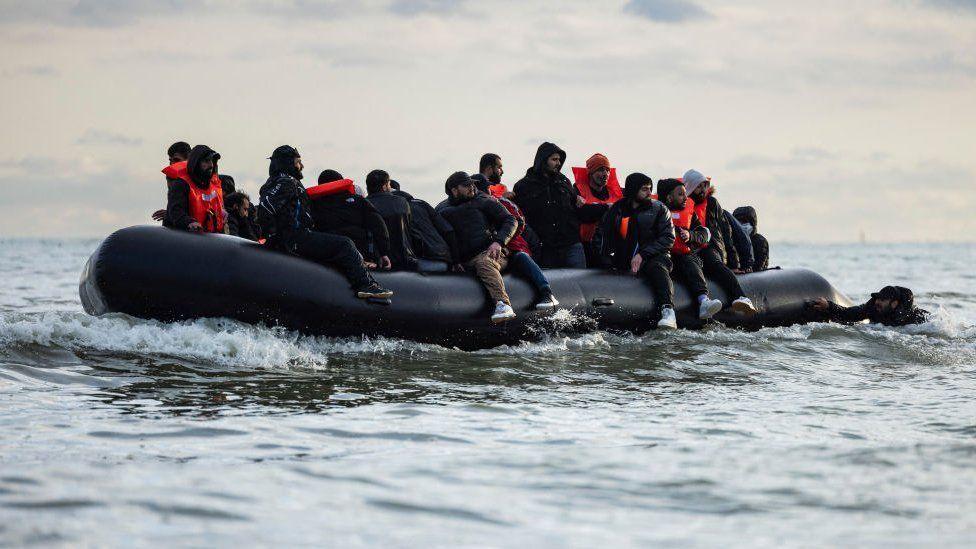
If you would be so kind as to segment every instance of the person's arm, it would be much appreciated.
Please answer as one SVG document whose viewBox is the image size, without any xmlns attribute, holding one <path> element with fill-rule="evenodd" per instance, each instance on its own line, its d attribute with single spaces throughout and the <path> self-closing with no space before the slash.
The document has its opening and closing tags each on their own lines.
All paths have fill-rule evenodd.
<svg viewBox="0 0 976 549">
<path fill-rule="evenodd" d="M 389 256 L 391 246 L 390 241 L 389 232 L 384 220 L 374 205 L 367 200 L 360 197 L 359 203 L 363 209 L 363 215 L 366 227 L 372 236 L 378 252 L 379 256 Z"/>
<path fill-rule="evenodd" d="M 671 250 L 675 240 L 675 236 L 672 218 L 667 208 L 663 207 L 658 208 L 652 224 L 651 231 L 648 236 L 651 236 L 647 242 L 641 242 L 639 252 L 645 259 L 649 259 L 654 256 L 665 253 Z"/>
<path fill-rule="evenodd" d="M 453 226 L 442 217 L 433 207 L 425 203 L 419 207 L 424 207 L 428 212 L 434 227 L 444 240 L 448 247 L 451 258 L 451 262 L 457 262 L 459 257 L 456 235 Z"/>
<path fill-rule="evenodd" d="M 188 185 L 185 181 L 173 178 L 168 186 L 166 215 L 173 227 L 182 230 L 190 230 L 190 225 L 198 222 L 189 214 L 189 189 Z"/>
<path fill-rule="evenodd" d="M 692 215 L 689 231 L 690 235 L 690 239 L 687 243 L 690 248 L 701 248 L 707 245 L 711 238 L 710 232 L 707 227 L 703 226 L 697 216 Z"/>
<path fill-rule="evenodd" d="M 730 227 L 739 261 L 739 268 L 744 271 L 749 272 L 753 270 L 754 264 L 754 255 L 751 240 L 749 236 L 739 222 L 728 211 L 724 211 L 724 215 Z"/>
<path fill-rule="evenodd" d="M 508 211 L 503 205 L 496 201 L 487 199 L 482 202 L 482 210 L 493 226 L 497 227 L 492 240 L 504 247 L 514 235 L 517 227 L 517 220 Z"/>
<path fill-rule="evenodd" d="M 860 322 L 869 318 L 868 309 L 868 305 L 865 304 L 848 307 L 841 306 L 828 300 L 827 307 L 828 320 L 843 323 L 853 323 Z"/>
<path fill-rule="evenodd" d="M 721 238 L 724 244 L 724 248 L 726 252 L 726 265 L 731 269 L 736 270 L 740 268 L 739 257 L 736 248 L 730 225 L 725 216 L 724 210 L 716 198 L 710 197 L 715 209 L 715 218 L 721 233 L 717 238 Z"/>
<path fill-rule="evenodd" d="M 754 261 L 753 268 L 757 271 L 765 270 L 768 268 L 769 252 L 769 244 L 765 237 L 759 234 L 755 234 L 752 239 L 754 254 Z"/>
<path fill-rule="evenodd" d="M 610 206 L 608 204 L 600 203 L 594 203 L 590 204 L 586 204 L 576 209 L 578 218 L 581 223 L 591 223 L 600 221 L 608 210 Z"/>
</svg>

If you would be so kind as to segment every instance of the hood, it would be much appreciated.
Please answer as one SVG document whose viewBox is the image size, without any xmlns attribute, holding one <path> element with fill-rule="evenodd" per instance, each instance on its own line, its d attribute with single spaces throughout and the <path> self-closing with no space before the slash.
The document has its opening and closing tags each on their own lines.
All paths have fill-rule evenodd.
<svg viewBox="0 0 976 549">
<path fill-rule="evenodd" d="M 397 196 L 399 196 L 407 200 L 407 201 L 411 201 L 415 198 L 410 194 L 404 191 L 400 190 L 395 190 L 391 193 Z"/>
<path fill-rule="evenodd" d="M 546 166 L 546 161 L 548 157 L 555 153 L 559 153 L 561 160 L 561 167 L 565 166 L 566 154 L 563 150 L 553 143 L 545 142 L 538 147 L 532 169 L 541 174 L 547 173 Z"/>
<path fill-rule="evenodd" d="M 205 187 L 209 185 L 209 181 L 212 174 L 202 174 L 199 170 L 199 165 L 202 160 L 211 159 L 216 163 L 220 158 L 220 154 L 205 145 L 196 145 L 191 150 L 187 162 L 187 171 L 194 183 L 201 187 Z M 215 174 L 217 170 L 215 164 L 214 169 Z"/>
<path fill-rule="evenodd" d="M 751 225 L 753 230 L 752 232 L 754 235 L 757 231 L 758 227 L 757 211 L 751 206 L 743 206 L 736 208 L 733 212 L 733 216 L 741 223 Z"/>
<path fill-rule="evenodd" d="M 648 183 L 652 181 L 652 179 L 643 173 L 633 173 L 627 176 L 623 193 L 624 198 L 628 200 L 633 200 L 640 188 Z"/>
<path fill-rule="evenodd" d="M 284 173 L 298 179 L 302 179 L 302 173 L 294 165 L 294 159 L 301 156 L 299 151 L 293 147 L 286 145 L 282 145 L 275 149 L 270 158 L 269 171 L 269 177 L 275 177 L 280 173 Z"/>
</svg>

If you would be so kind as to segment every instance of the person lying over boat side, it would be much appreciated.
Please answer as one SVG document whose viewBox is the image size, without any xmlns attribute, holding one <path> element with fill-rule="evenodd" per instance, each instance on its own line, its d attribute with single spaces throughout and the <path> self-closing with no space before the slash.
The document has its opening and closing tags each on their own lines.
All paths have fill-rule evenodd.
<svg viewBox="0 0 976 549">
<path fill-rule="evenodd" d="M 863 304 L 850 307 L 844 307 L 822 298 L 806 302 L 806 308 L 810 321 L 831 322 L 850 324 L 862 322 L 866 320 L 872 323 L 893 327 L 925 323 L 931 313 L 915 306 L 913 293 L 910 289 L 898 286 L 887 286 L 876 292 L 871 294 L 871 298 Z"/>
<path fill-rule="evenodd" d="M 449 194 L 449 200 L 438 205 L 438 211 L 454 228 L 457 238 L 460 261 L 465 268 L 473 270 L 495 304 L 495 308 L 491 318 L 492 322 L 504 322 L 517 316 L 511 306 L 501 273 L 507 267 L 509 254 L 506 246 L 516 231 L 517 221 L 498 201 L 478 192 L 475 182 L 466 172 L 455 172 L 446 180 L 445 187 Z"/>
<path fill-rule="evenodd" d="M 654 184 L 652 179 L 641 173 L 632 173 L 626 179 L 622 197 L 609 209 L 595 232 L 593 241 L 600 249 L 599 258 L 603 266 L 629 272 L 647 281 L 652 288 L 658 308 L 657 328 L 677 329 L 673 298 L 674 291 L 670 273 L 673 267 L 669 252 L 676 240 L 670 212 L 666 206 L 652 198 Z"/>
<path fill-rule="evenodd" d="M 315 231 L 310 209 L 310 198 L 301 182 L 303 166 L 298 149 L 284 144 L 276 149 L 270 158 L 269 177 L 260 190 L 259 216 L 263 232 L 268 235 L 267 245 L 271 248 L 290 253 L 339 270 L 350 283 L 358 298 L 390 298 L 394 292 L 380 286 L 367 271 L 362 257 L 351 240 L 347 237 Z"/>
</svg>

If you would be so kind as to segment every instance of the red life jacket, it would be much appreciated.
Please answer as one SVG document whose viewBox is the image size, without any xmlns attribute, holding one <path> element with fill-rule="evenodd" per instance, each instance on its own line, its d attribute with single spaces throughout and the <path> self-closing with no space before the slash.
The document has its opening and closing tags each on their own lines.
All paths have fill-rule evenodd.
<svg viewBox="0 0 976 549">
<path fill-rule="evenodd" d="M 180 179 L 187 183 L 189 189 L 188 198 L 189 215 L 202 226 L 205 232 L 218 233 L 224 233 L 225 215 L 223 204 L 223 194 L 221 182 L 217 174 L 213 174 L 207 188 L 201 188 L 192 181 L 187 169 L 187 161 L 181 161 L 166 167 L 162 170 L 163 174 L 172 179 Z"/>
<path fill-rule="evenodd" d="M 676 228 L 690 230 L 693 216 L 696 215 L 696 205 L 691 199 L 687 199 L 683 209 L 671 212 L 673 224 Z M 693 251 L 677 234 L 671 250 L 673 254 L 682 255 L 687 255 Z"/>
<path fill-rule="evenodd" d="M 572 167 L 575 180 L 575 185 L 586 204 L 594 204 L 598 203 L 611 205 L 623 197 L 623 193 L 619 185 L 615 168 L 610 168 L 610 172 L 607 184 L 608 198 L 604 200 L 594 196 L 589 184 L 589 175 L 585 167 Z M 591 241 L 596 230 L 598 222 L 580 223 L 580 232 L 581 240 L 585 243 Z"/>
<path fill-rule="evenodd" d="M 307 194 L 311 200 L 315 200 L 327 196 L 346 193 L 347 194 L 355 194 L 354 182 L 350 179 L 339 180 L 314 186 L 307 189 Z"/>
</svg>

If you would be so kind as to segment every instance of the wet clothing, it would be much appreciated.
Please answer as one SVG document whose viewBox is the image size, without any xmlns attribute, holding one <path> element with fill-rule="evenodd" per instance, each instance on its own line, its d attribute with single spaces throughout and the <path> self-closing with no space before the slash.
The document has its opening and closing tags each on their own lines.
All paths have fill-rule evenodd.
<svg viewBox="0 0 976 549">
<path fill-rule="evenodd" d="M 455 233 L 453 227 L 437 213 L 430 204 L 407 193 L 399 190 L 392 193 L 407 200 L 410 206 L 412 238 L 413 249 L 418 259 L 440 261 L 451 264 L 456 263 L 457 251 L 457 245 Z"/>
<path fill-rule="evenodd" d="M 459 262 L 465 263 L 483 252 L 495 241 L 505 248 L 517 229 L 517 221 L 498 201 L 486 195 L 479 194 L 470 199 L 460 200 L 453 197 L 438 205 L 438 212 L 454 229 L 457 240 Z"/>
<path fill-rule="evenodd" d="M 187 231 L 191 223 L 198 222 L 206 232 L 224 232 L 225 214 L 223 207 L 223 195 L 220 178 L 216 173 L 204 174 L 200 172 L 199 163 L 206 159 L 214 159 L 215 164 L 220 155 L 205 145 L 196 145 L 191 151 L 187 161 L 179 162 L 167 166 L 161 171 L 167 176 L 167 206 L 163 224 L 167 227 Z"/>
<path fill-rule="evenodd" d="M 384 220 L 389 235 L 390 245 L 389 256 L 394 270 L 417 270 L 417 258 L 412 245 L 412 217 L 410 204 L 405 199 L 390 192 L 375 192 L 369 194 L 367 199 L 376 209 Z"/>
<path fill-rule="evenodd" d="M 272 174 L 260 190 L 260 200 L 258 209 L 261 228 L 268 238 L 267 245 L 275 249 L 291 253 L 340 270 L 356 290 L 363 288 L 374 282 L 364 266 L 362 257 L 351 240 L 346 237 L 313 231 L 314 221 L 310 212 L 310 200 L 303 186 L 298 179 L 288 173 L 280 172 Z M 273 159 L 272 168 L 277 163 Z"/>
<path fill-rule="evenodd" d="M 241 216 L 235 211 L 228 212 L 227 221 L 228 234 L 229 234 L 257 242 L 260 237 L 260 231 L 252 217 L 248 216 Z"/>
<path fill-rule="evenodd" d="M 386 225 L 382 217 L 373 205 L 363 197 L 347 192 L 343 192 L 326 196 L 318 197 L 311 201 L 311 213 L 316 231 L 344 236 L 351 239 L 360 253 L 374 262 L 390 254 L 390 240 Z"/>
<path fill-rule="evenodd" d="M 897 327 L 914 324 L 921 324 L 928 320 L 929 312 L 914 305 L 914 296 L 910 289 L 898 286 L 888 286 L 873 295 L 866 303 L 850 307 L 844 307 L 828 301 L 828 311 L 818 311 L 807 306 L 807 317 L 813 321 L 829 321 L 850 324 L 866 321 L 892 327 Z M 877 299 L 898 299 L 899 305 L 895 310 L 886 312 L 879 312 L 874 304 Z"/>
<path fill-rule="evenodd" d="M 754 255 L 753 268 L 754 272 L 768 269 L 769 253 L 769 245 L 767 239 L 762 235 L 758 233 L 758 219 L 756 210 L 751 206 L 743 206 L 735 209 L 733 215 L 743 226 L 750 238 Z"/>
<path fill-rule="evenodd" d="M 754 254 L 751 239 L 742 226 L 728 210 L 723 210 L 723 213 L 728 223 L 732 237 L 732 242 L 735 249 L 738 261 L 738 268 L 745 271 L 751 271 L 754 267 Z M 733 268 L 730 264 L 730 268 Z"/>
<path fill-rule="evenodd" d="M 581 268 L 585 267 L 585 258 L 582 253 L 579 229 L 580 224 L 576 204 L 578 193 L 567 177 L 560 172 L 552 173 L 547 168 L 547 159 L 553 154 L 558 154 L 564 163 L 567 154 L 554 144 L 546 142 L 538 148 L 533 166 L 527 170 L 526 175 L 514 185 L 515 202 L 523 212 L 527 223 L 537 234 L 542 244 L 542 264 L 551 267 L 570 267 Z"/>
</svg>

